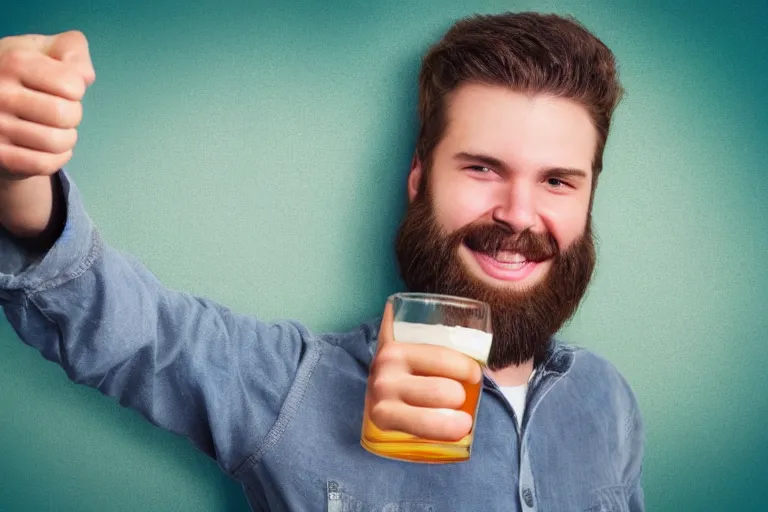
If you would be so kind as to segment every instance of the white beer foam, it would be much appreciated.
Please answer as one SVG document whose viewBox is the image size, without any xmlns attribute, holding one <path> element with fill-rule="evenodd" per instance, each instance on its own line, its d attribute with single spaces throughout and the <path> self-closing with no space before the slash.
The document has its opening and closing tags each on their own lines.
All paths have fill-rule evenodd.
<svg viewBox="0 0 768 512">
<path fill-rule="evenodd" d="M 456 350 L 474 359 L 483 364 L 487 364 L 492 342 L 492 334 L 476 329 L 458 326 L 451 326 L 395 321 L 393 325 L 394 339 L 399 342 L 408 343 L 420 343 L 441 346 Z"/>
</svg>

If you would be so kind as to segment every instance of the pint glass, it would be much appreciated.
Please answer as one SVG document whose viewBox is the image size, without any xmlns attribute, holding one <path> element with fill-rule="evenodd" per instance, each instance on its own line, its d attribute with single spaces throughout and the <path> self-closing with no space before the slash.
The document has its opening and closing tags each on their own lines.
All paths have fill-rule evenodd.
<svg viewBox="0 0 768 512">
<path fill-rule="evenodd" d="M 492 340 L 490 308 L 486 303 L 459 297 L 432 294 L 400 293 L 387 298 L 393 307 L 394 320 L 393 335 L 395 343 L 417 343 L 443 346 L 460 352 L 474 359 L 484 366 L 488 359 Z M 414 462 L 431 463 L 445 463 L 469 460 L 475 428 L 475 421 L 482 389 L 482 381 L 474 384 L 463 383 L 466 394 L 466 400 L 460 409 L 473 417 L 471 432 L 457 442 L 434 441 L 395 431 L 384 431 L 376 427 L 370 420 L 367 402 L 364 411 L 361 444 L 366 450 L 383 457 Z"/>
</svg>

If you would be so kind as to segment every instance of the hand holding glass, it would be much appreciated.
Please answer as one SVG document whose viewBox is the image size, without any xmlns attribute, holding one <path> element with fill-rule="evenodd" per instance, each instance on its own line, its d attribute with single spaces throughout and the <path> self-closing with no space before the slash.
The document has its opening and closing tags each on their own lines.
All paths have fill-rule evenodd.
<svg viewBox="0 0 768 512">
<path fill-rule="evenodd" d="M 392 340 L 379 339 L 379 343 L 387 343 L 433 345 L 453 350 L 485 366 L 491 347 L 491 326 L 490 307 L 483 302 L 457 297 L 429 294 L 402 293 L 391 296 L 388 301 L 393 313 L 393 321 L 391 325 Z M 478 382 L 461 382 L 465 393 L 464 403 L 457 409 L 471 415 L 472 423 L 469 433 L 459 440 L 450 442 L 431 439 L 393 430 L 381 430 L 371 420 L 369 410 L 371 406 L 370 389 L 366 399 L 361 440 L 362 446 L 370 452 L 384 457 L 415 462 L 438 463 L 457 462 L 469 459 L 475 430 L 475 421 L 482 389 L 482 379 Z"/>
</svg>

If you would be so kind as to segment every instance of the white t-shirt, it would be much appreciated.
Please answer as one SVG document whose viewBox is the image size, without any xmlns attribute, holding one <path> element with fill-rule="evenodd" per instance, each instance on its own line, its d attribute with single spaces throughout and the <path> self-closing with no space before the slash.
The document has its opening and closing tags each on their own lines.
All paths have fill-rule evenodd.
<svg viewBox="0 0 768 512">
<path fill-rule="evenodd" d="M 517 386 L 500 387 L 501 391 L 514 410 L 519 427 L 522 421 L 524 412 L 528 387 L 528 383 Z"/>
<path fill-rule="evenodd" d="M 523 414 L 524 414 L 527 394 L 528 386 L 535 373 L 535 369 L 529 377 L 528 381 L 524 384 L 517 386 L 499 386 L 499 388 L 514 410 L 518 424 L 518 428 L 522 426 Z"/>
</svg>

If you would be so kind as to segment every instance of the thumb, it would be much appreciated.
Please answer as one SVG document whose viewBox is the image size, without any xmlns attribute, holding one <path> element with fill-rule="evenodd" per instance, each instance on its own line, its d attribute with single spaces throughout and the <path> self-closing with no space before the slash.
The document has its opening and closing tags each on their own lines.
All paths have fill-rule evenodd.
<svg viewBox="0 0 768 512">
<path fill-rule="evenodd" d="M 70 64 L 81 74 L 87 86 L 91 85 L 95 80 L 95 73 L 89 51 L 88 42 L 84 34 L 78 31 L 69 31 L 54 36 L 50 36 L 48 40 L 48 55 L 53 58 L 65 63 Z"/>
<path fill-rule="evenodd" d="M 379 329 L 377 351 L 381 349 L 384 345 L 394 341 L 393 330 L 393 322 L 394 320 L 393 305 L 391 300 L 387 300 L 383 314 L 380 327 Z"/>
</svg>

